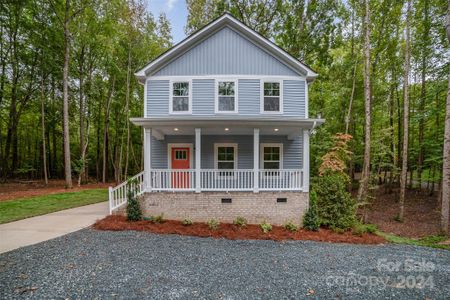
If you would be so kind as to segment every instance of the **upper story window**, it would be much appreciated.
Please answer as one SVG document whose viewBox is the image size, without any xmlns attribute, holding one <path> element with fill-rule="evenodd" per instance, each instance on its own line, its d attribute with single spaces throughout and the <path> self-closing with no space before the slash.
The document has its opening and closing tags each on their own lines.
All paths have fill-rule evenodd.
<svg viewBox="0 0 450 300">
<path fill-rule="evenodd" d="M 237 112 L 237 98 L 236 85 L 237 87 L 236 81 L 232 80 L 226 80 L 222 81 L 218 80 L 217 83 L 216 94 L 217 92 L 216 99 L 216 113 L 232 113 Z"/>
<path fill-rule="evenodd" d="M 172 95 L 171 99 L 170 112 L 173 113 L 191 113 L 191 93 L 190 89 L 191 85 L 189 81 L 178 81 L 176 82 L 172 82 L 171 89 Z"/>
<path fill-rule="evenodd" d="M 262 93 L 261 106 L 261 113 L 282 113 L 282 89 L 280 81 L 262 81 L 262 88 L 261 95 Z"/>
</svg>

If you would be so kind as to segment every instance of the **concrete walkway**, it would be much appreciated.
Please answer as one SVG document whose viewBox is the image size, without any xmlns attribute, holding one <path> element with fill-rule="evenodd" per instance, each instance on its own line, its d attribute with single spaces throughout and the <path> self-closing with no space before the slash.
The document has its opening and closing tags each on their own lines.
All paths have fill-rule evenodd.
<svg viewBox="0 0 450 300">
<path fill-rule="evenodd" d="M 0 253 L 2 253 L 26 246 L 34 244 L 61 236 L 81 229 L 92 225 L 95 221 L 104 217 L 109 213 L 108 201 L 99 203 L 70 209 L 60 211 L 40 216 L 25 219 L 5 224 L 0 225 Z"/>
</svg>

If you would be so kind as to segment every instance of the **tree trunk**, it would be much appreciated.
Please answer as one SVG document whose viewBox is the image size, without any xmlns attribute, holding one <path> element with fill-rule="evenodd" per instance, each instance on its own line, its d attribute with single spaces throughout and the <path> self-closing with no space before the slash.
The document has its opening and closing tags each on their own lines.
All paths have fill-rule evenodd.
<svg viewBox="0 0 450 300">
<path fill-rule="evenodd" d="M 411 0 L 407 2 L 406 30 L 405 37 L 406 41 L 405 46 L 405 53 L 404 76 L 404 113 L 403 118 L 404 122 L 403 127 L 403 140 L 402 163 L 402 167 L 400 181 L 400 189 L 399 212 L 398 218 L 401 223 L 404 219 L 404 205 L 406 188 L 408 159 L 408 151 L 409 109 L 409 78 L 410 56 L 410 28 L 411 6 Z"/>
<path fill-rule="evenodd" d="M 48 185 L 47 164 L 47 157 L 46 144 L 45 123 L 45 107 L 44 103 L 45 99 L 44 90 L 44 77 L 42 74 L 41 81 L 41 119 L 42 139 L 42 151 L 43 165 L 44 177 L 45 185 Z"/>
<path fill-rule="evenodd" d="M 69 70 L 70 48 L 70 35 L 69 26 L 70 18 L 69 14 L 70 10 L 70 0 L 66 0 L 65 5 L 64 32 L 64 56 L 63 79 L 63 117 L 64 157 L 64 164 L 65 174 L 66 188 L 72 189 L 71 164 L 70 140 L 69 131 L 69 113 L 68 76 Z"/>
<path fill-rule="evenodd" d="M 370 170 L 371 126 L 371 101 L 370 62 L 370 23 L 371 25 L 370 17 L 370 13 L 369 0 L 365 0 L 364 35 L 364 88 L 365 110 L 365 134 L 364 155 L 362 175 L 358 192 L 358 201 L 361 202 L 366 201 L 367 196 L 368 192 L 368 186 L 369 182 Z"/>
<path fill-rule="evenodd" d="M 450 185 L 450 120 L 450 73 L 449 71 L 448 86 L 446 105 L 445 128 L 444 138 L 443 161 L 442 190 L 441 195 L 442 199 L 441 210 L 441 231 L 446 234 L 448 234 L 449 216 L 449 209 L 450 191 L 449 193 Z M 450 1 L 449 1 L 447 13 L 447 22 L 446 29 L 447 37 L 450 44 Z"/>
<path fill-rule="evenodd" d="M 115 75 L 113 75 L 107 98 L 107 100 L 105 108 L 105 122 L 104 126 L 103 143 L 103 158 L 102 179 L 102 183 L 106 183 L 108 172 L 107 173 L 108 165 L 107 166 L 108 159 L 108 155 L 109 133 L 108 135 L 109 129 L 109 124 L 110 106 L 111 100 L 114 92 L 115 84 Z"/>
<path fill-rule="evenodd" d="M 351 97 L 350 95 L 349 105 L 346 118 L 345 121 L 345 134 L 348 134 L 350 121 L 351 117 L 352 108 L 353 104 L 354 95 L 355 91 L 356 77 L 356 72 L 358 60 L 356 58 L 353 72 L 352 84 Z"/>
<path fill-rule="evenodd" d="M 131 44 L 129 47 L 128 55 L 127 72 L 126 93 L 126 103 L 125 107 L 126 113 L 126 120 L 127 134 L 125 162 L 124 178 L 127 178 L 128 172 L 129 161 L 130 151 L 130 134 L 129 113 L 129 99 L 130 90 L 131 68 Z"/>
<path fill-rule="evenodd" d="M 84 86 L 84 71 L 83 66 L 84 62 L 85 46 L 81 46 L 79 61 L 79 98 L 80 104 L 79 102 L 80 107 L 79 116 L 79 124 L 80 128 L 79 129 L 80 155 L 82 162 L 83 167 L 83 171 L 81 169 L 79 174 L 84 174 L 85 164 L 84 159 L 86 151 L 85 146 L 85 139 L 84 135 L 85 131 L 84 125 L 85 121 L 85 109 Z M 83 177 L 79 175 L 78 184 L 80 186 L 82 178 Z"/>
</svg>

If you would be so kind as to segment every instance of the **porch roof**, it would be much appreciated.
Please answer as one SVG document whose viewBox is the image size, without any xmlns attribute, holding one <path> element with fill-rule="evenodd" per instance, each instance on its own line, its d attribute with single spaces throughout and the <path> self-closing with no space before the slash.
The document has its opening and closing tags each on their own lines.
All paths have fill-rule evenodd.
<svg viewBox="0 0 450 300">
<path fill-rule="evenodd" d="M 282 120 L 279 116 L 246 116 L 246 119 L 239 119 L 234 115 L 212 116 L 182 116 L 172 115 L 168 117 L 134 118 L 130 118 L 131 122 L 135 125 L 153 129 L 152 134 L 156 137 L 163 139 L 164 135 L 193 135 L 195 128 L 202 128 L 202 134 L 217 135 L 229 134 L 230 135 L 253 135 L 253 128 L 259 128 L 262 135 L 284 135 L 292 137 L 299 135 L 302 129 L 312 129 L 324 123 L 325 119 L 307 119 L 295 117 L 282 116 Z"/>
</svg>

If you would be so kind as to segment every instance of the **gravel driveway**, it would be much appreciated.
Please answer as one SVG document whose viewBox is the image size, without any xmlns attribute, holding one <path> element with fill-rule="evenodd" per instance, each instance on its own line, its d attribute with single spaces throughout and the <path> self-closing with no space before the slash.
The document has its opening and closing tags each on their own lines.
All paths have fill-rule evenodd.
<svg viewBox="0 0 450 300">
<path fill-rule="evenodd" d="M 105 232 L 86 229 L 59 238 L 0 255 L 0 299 L 16 298 L 109 299 L 140 299 L 147 298 L 158 299 L 195 298 L 218 299 L 266 299 L 309 298 L 346 299 L 350 298 L 369 299 L 393 298 L 412 299 L 450 299 L 450 251 L 399 245 L 371 246 L 309 242 L 236 241 L 154 234 L 139 232 Z"/>
</svg>

